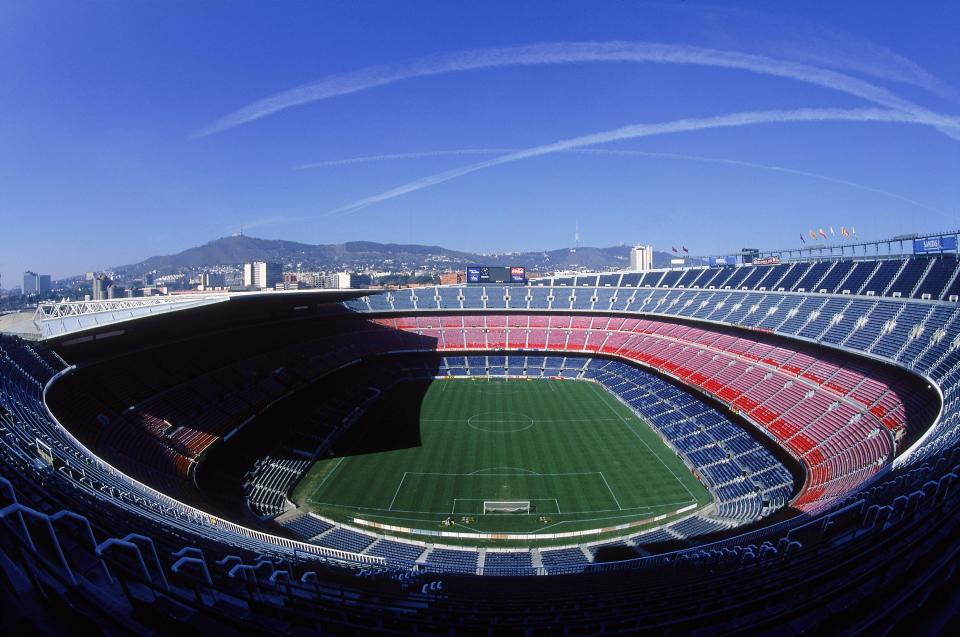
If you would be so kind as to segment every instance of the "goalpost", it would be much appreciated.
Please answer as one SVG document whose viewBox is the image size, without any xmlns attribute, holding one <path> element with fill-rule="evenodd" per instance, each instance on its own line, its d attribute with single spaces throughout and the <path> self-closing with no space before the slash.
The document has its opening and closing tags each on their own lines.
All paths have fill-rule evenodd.
<svg viewBox="0 0 960 637">
<path fill-rule="evenodd" d="M 483 514 L 510 513 L 522 513 L 529 514 L 531 511 L 531 505 L 529 500 L 521 501 L 507 501 L 495 500 L 491 501 L 485 500 L 483 503 Z"/>
</svg>

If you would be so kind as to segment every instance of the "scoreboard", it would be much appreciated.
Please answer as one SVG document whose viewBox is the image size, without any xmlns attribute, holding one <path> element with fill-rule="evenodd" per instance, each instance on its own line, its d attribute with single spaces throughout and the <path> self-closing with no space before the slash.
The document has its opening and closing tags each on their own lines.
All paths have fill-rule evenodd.
<svg viewBox="0 0 960 637">
<path fill-rule="evenodd" d="M 466 270 L 468 284 L 526 284 L 526 276 L 525 267 L 519 266 L 510 266 L 506 267 L 498 266 L 469 266 Z"/>
</svg>

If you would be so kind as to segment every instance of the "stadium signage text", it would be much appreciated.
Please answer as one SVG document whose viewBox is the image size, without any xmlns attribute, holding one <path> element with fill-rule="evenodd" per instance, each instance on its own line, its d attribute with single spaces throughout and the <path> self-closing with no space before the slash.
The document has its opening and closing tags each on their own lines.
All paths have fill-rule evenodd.
<svg viewBox="0 0 960 637">
<path fill-rule="evenodd" d="M 507 267 L 493 266 L 469 266 L 466 270 L 468 284 L 508 283 L 521 284 L 526 283 L 525 267 L 521 266 L 511 266 Z"/>
<path fill-rule="evenodd" d="M 918 254 L 951 251 L 957 251 L 957 236 L 943 236 L 941 237 L 935 237 L 913 240 L 913 253 Z"/>
</svg>

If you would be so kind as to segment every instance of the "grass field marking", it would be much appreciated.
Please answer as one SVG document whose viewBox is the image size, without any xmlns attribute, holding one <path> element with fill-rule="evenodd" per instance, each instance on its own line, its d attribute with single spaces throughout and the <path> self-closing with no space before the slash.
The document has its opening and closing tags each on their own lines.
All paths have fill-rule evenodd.
<svg viewBox="0 0 960 637">
<path fill-rule="evenodd" d="M 317 495 L 323 486 L 330 477 L 338 470 L 340 466 L 347 457 L 348 456 L 341 456 L 338 460 L 336 465 L 325 475 L 323 479 L 317 487 L 316 487 L 311 495 L 307 497 L 307 501 L 313 502 L 313 496 Z"/>
<path fill-rule="evenodd" d="M 538 535 L 571 530 L 610 527 L 632 519 L 642 520 L 689 504 L 690 493 L 699 486 L 675 463 L 682 458 L 667 455 L 660 440 L 646 437 L 659 433 L 650 422 L 635 423 L 634 418 L 645 419 L 628 405 L 611 404 L 612 392 L 578 389 L 576 381 L 560 385 L 548 379 L 540 383 L 478 378 L 449 387 L 446 381 L 432 393 L 435 402 L 422 411 L 422 431 L 435 433 L 442 442 L 457 445 L 458 457 L 449 463 L 425 452 L 394 453 L 391 447 L 381 463 L 379 456 L 349 456 L 322 461 L 314 478 L 316 510 L 339 521 L 352 515 L 409 528 L 432 530 L 454 510 L 455 531 L 475 527 L 479 533 L 518 533 L 529 536 L 532 542 L 555 542 L 536 539 Z M 536 521 L 537 515 L 495 514 L 477 516 L 477 523 L 461 524 L 459 512 L 473 517 L 482 511 L 480 499 L 509 498 L 524 500 L 531 496 L 531 510 L 553 519 Z M 502 437 L 473 436 L 462 429 L 470 416 L 499 409 L 518 413 L 487 413 L 473 419 L 473 424 L 490 429 L 524 427 L 531 419 L 538 425 L 516 439 L 520 455 L 509 453 Z M 582 451 L 574 441 L 586 430 L 598 431 L 597 448 L 612 444 L 611 453 L 600 453 L 594 466 L 582 466 Z M 666 503 L 674 487 L 666 483 L 666 475 L 691 483 L 676 492 L 685 501 L 674 506 Z M 650 489 L 634 495 L 636 477 L 650 475 Z M 561 406 L 575 407 L 578 400 L 585 405 L 592 400 L 604 400 L 607 407 L 580 408 L 573 412 Z M 364 475 L 376 476 L 381 470 L 390 472 L 368 485 L 363 482 Z M 484 446 L 494 443 L 493 454 L 474 452 Z M 401 473 L 393 494 L 389 493 L 389 481 Z M 623 488 L 626 508 L 612 487 Z M 533 452 L 540 448 L 555 451 L 556 457 Z M 345 482 L 332 479 L 342 471 L 351 478 Z M 651 463 L 642 451 L 653 452 L 659 461 Z M 563 514 L 559 499 L 566 498 L 568 512 Z M 645 473 L 640 474 L 631 465 L 645 465 Z M 516 466 L 529 462 L 538 469 Z M 604 489 L 611 500 L 602 503 Z M 574 402 L 557 402 L 558 395 Z M 552 438 L 562 439 L 554 448 Z M 561 495 L 553 497 L 548 494 L 559 490 Z M 605 476 L 610 469 L 614 482 Z M 382 507 L 390 494 L 387 510 Z M 556 472 L 544 476 L 539 471 Z M 664 464 L 673 471 L 663 471 Z"/>
<path fill-rule="evenodd" d="M 546 530 L 555 527 L 586 522 L 606 523 L 613 520 L 620 519 L 625 519 L 630 520 L 636 517 L 638 509 L 650 509 L 652 513 L 666 507 L 674 507 L 680 505 L 688 505 L 691 501 L 680 501 L 682 502 L 663 503 L 641 507 L 635 507 L 624 510 L 632 512 L 619 515 L 613 515 L 596 518 L 583 518 L 560 520 L 539 528 L 529 533 L 533 535 L 541 533 Z M 619 513 L 613 510 L 610 510 L 614 512 Z M 675 519 L 670 521 L 677 521 Z"/>
<path fill-rule="evenodd" d="M 334 507 L 351 510 L 359 510 L 372 511 L 378 517 L 397 517 L 388 515 L 388 513 L 409 513 L 423 515 L 446 515 L 446 511 L 431 511 L 398 509 L 385 509 L 381 507 L 375 507 L 356 505 L 346 505 L 341 503 L 329 502 L 317 502 L 311 501 L 312 504 Z M 422 521 L 424 518 L 402 518 Z"/>
<path fill-rule="evenodd" d="M 584 510 L 577 514 L 599 514 L 609 512 L 623 512 L 623 508 L 602 471 L 540 473 L 521 468 L 503 467 L 485 468 L 477 471 L 494 471 L 510 470 L 510 473 L 480 473 L 476 471 L 469 473 L 417 472 L 409 471 L 405 472 L 395 493 L 389 511 L 393 511 L 392 507 L 401 491 L 407 476 L 431 476 L 464 478 L 471 477 L 478 478 L 501 477 L 511 478 L 526 477 L 535 477 L 539 478 L 548 477 L 597 476 L 602 481 L 616 508 Z M 538 497 L 529 495 L 525 496 L 521 495 L 515 499 L 531 500 L 531 502 L 542 501 L 553 501 L 557 509 L 556 514 L 562 514 L 562 510 L 557 497 L 547 496 Z M 480 501 L 493 499 L 489 496 L 480 498 L 453 497 L 452 513 L 464 513 L 456 511 L 457 501 Z M 517 473 L 518 469 L 527 473 Z M 467 512 L 476 515 L 475 511 Z"/>
<path fill-rule="evenodd" d="M 518 412 L 500 411 L 479 412 L 467 418 L 466 425 L 478 431 L 489 433 L 516 433 L 524 431 L 534 426 L 536 422 L 532 417 Z M 482 428 L 484 424 L 492 425 L 497 424 L 505 425 L 510 424 L 517 424 L 520 428 L 499 430 Z M 495 415 L 508 416 L 505 418 L 483 420 L 482 416 Z M 474 424 L 474 419 L 480 419 L 478 424 Z M 509 416 L 520 416 L 523 420 L 515 418 Z"/>
<path fill-rule="evenodd" d="M 620 416 L 607 400 L 610 394 L 600 389 L 598 385 L 591 383 L 595 391 L 601 394 L 604 405 L 627 426 L 627 427 L 674 477 L 691 497 L 694 502 L 698 501 L 694 495 L 680 477 L 674 471 L 650 446 L 634 428 L 626 417 Z"/>
<path fill-rule="evenodd" d="M 574 418 L 572 419 L 552 419 L 541 422 L 552 423 L 585 423 L 608 422 L 619 422 L 619 420 L 614 418 L 601 419 L 593 418 Z"/>
<path fill-rule="evenodd" d="M 511 467 L 490 467 L 476 470 L 464 475 L 489 475 L 481 473 L 487 471 L 503 470 L 520 471 L 525 473 L 516 475 L 543 475 L 538 472 L 523 468 Z"/>
<path fill-rule="evenodd" d="M 557 419 L 539 420 L 533 419 L 533 424 L 571 423 L 591 423 L 614 422 L 622 422 L 621 418 L 575 418 L 571 419 Z M 465 423 L 464 419 L 460 418 L 421 418 L 419 422 L 446 422 Z"/>
<path fill-rule="evenodd" d="M 623 510 L 620 504 L 618 499 L 611 488 L 602 471 L 601 470 L 600 475 L 607 488 L 614 500 L 619 510 Z"/>
<path fill-rule="evenodd" d="M 522 390 L 511 386 L 505 389 L 498 386 L 502 384 L 492 378 L 474 378 L 470 379 L 475 383 L 484 382 L 490 383 L 489 387 L 480 388 L 471 386 L 472 383 L 463 383 L 463 386 L 448 390 L 444 390 L 452 393 L 469 394 L 480 394 L 488 392 L 495 389 L 498 395 L 502 395 L 525 394 L 529 392 L 527 388 Z M 519 381 L 515 379 L 511 379 L 501 382 L 504 384 L 508 384 L 512 385 Z M 454 384 L 458 385 L 461 383 L 445 382 L 444 387 Z M 450 377 L 456 380 L 468 378 L 466 377 Z M 556 391 L 552 386 L 548 386 L 551 393 Z M 538 377 L 530 377 L 539 380 L 543 380 Z M 538 393 L 548 393 L 545 390 Z"/>
<path fill-rule="evenodd" d="M 341 503 L 329 502 L 316 502 L 311 500 L 312 504 L 342 508 L 352 510 L 362 510 L 372 512 L 370 515 L 381 518 L 400 519 L 423 522 L 433 522 L 432 518 L 426 521 L 423 517 L 406 517 L 387 514 L 409 513 L 424 516 L 437 516 L 448 515 L 447 511 L 432 511 L 397 509 L 388 510 L 381 507 L 374 507 L 358 505 L 345 505 Z M 644 505 L 620 510 L 614 509 L 606 509 L 595 511 L 593 513 L 611 512 L 615 513 L 639 511 L 664 507 L 691 504 L 688 500 L 678 502 L 660 503 L 653 505 Z M 607 520 L 622 517 L 630 517 L 636 515 L 635 513 L 626 513 L 620 516 L 607 516 L 596 518 L 580 518 L 552 523 L 555 525 Z M 539 500 L 551 500 L 556 502 L 559 510 L 560 508 L 558 498 L 533 498 L 532 501 Z M 461 500 L 471 500 L 468 498 L 457 498 Z"/>
<path fill-rule="evenodd" d="M 402 486 L 407 474 L 405 471 L 399 483 L 392 500 L 388 508 L 388 511 L 391 511 L 393 506 Z"/>
<path fill-rule="evenodd" d="M 482 476 L 505 477 L 515 477 L 523 475 L 532 475 L 549 477 L 550 476 L 566 476 L 589 475 L 599 475 L 603 472 L 596 471 L 584 472 L 568 472 L 544 473 L 532 472 L 528 474 L 505 473 L 503 474 L 479 474 L 475 472 L 467 473 L 426 472 L 416 472 L 410 471 L 404 473 L 411 475 L 436 476 L 453 477 Z M 503 467 L 507 469 L 514 469 L 509 467 Z"/>
<path fill-rule="evenodd" d="M 457 502 L 477 502 L 492 501 L 488 498 L 454 498 L 451 510 L 451 515 L 471 515 L 480 516 L 503 515 L 511 516 L 524 515 L 545 515 L 540 511 L 532 511 L 526 514 L 506 513 L 486 513 L 470 511 L 466 512 L 457 512 Z M 562 514 L 558 499 L 553 497 L 545 497 L 541 498 L 522 498 L 532 504 L 538 502 L 553 502 L 557 510 L 556 514 Z M 548 514 L 554 514 L 552 511 Z"/>
</svg>

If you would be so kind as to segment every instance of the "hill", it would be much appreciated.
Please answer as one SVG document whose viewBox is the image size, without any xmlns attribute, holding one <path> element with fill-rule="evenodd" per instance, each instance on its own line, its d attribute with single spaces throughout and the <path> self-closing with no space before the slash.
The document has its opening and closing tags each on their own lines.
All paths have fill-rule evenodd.
<svg viewBox="0 0 960 637">
<path fill-rule="evenodd" d="M 581 247 L 574 251 L 567 248 L 544 251 L 495 254 L 482 254 L 452 250 L 438 246 L 357 241 L 337 244 L 309 244 L 283 240 L 264 239 L 234 234 L 172 255 L 154 256 L 138 263 L 115 267 L 114 272 L 135 275 L 145 272 L 168 273 L 220 265 L 236 265 L 255 260 L 279 262 L 290 268 L 299 264 L 305 269 L 332 270 L 353 270 L 365 268 L 398 270 L 437 269 L 474 264 L 501 265 L 523 265 L 534 271 L 546 271 L 581 267 L 595 270 L 624 268 L 629 262 L 629 246 L 600 247 Z M 669 265 L 670 253 L 654 252 L 655 266 Z"/>
</svg>

